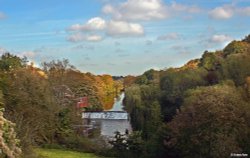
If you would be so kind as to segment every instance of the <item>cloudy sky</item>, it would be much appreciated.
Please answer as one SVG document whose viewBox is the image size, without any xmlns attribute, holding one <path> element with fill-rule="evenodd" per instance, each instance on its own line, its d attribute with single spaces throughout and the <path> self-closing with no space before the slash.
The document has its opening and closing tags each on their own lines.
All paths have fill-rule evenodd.
<svg viewBox="0 0 250 158">
<path fill-rule="evenodd" d="M 91 72 L 97 74 L 127 75 L 128 74 L 138 75 L 151 68 L 158 69 L 180 66 L 184 64 L 190 59 L 199 58 L 205 50 L 216 50 L 221 49 L 230 41 L 235 39 L 238 40 L 243 38 L 250 33 L 250 0 L 178 0 L 174 1 L 166 0 L 34 0 L 0 0 L 0 52 L 9 51 L 19 56 L 27 56 L 29 59 L 37 64 L 55 59 L 67 59 L 80 70 L 84 72 Z"/>
</svg>

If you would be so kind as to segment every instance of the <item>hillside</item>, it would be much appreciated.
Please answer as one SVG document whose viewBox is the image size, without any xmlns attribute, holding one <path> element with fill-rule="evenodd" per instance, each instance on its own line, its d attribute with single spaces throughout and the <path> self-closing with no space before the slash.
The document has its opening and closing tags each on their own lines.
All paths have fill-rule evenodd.
<svg viewBox="0 0 250 158">
<path fill-rule="evenodd" d="M 130 87 L 126 88 L 126 97 L 125 99 L 126 109 L 130 112 L 132 125 L 134 130 L 142 131 L 142 137 L 146 145 L 147 153 L 153 157 L 228 157 L 232 151 L 235 153 L 250 153 L 249 148 L 250 124 L 249 120 L 250 116 L 250 95 L 249 91 L 250 63 L 250 34 L 241 41 L 233 41 L 227 45 L 224 49 L 213 52 L 205 51 L 200 59 L 192 60 L 180 68 L 171 68 L 159 71 L 151 70 L 147 71 L 136 79 L 134 83 Z"/>
<path fill-rule="evenodd" d="M 74 126 L 82 123 L 81 115 L 80 114 L 83 110 L 88 111 L 101 111 L 104 109 L 109 109 L 113 104 L 114 98 L 120 91 L 123 88 L 120 80 L 113 80 L 112 76 L 108 75 L 94 75 L 90 73 L 83 73 L 74 68 L 66 59 L 44 63 L 42 69 L 27 64 L 26 58 L 21 58 L 6 52 L 0 59 L 0 91 L 2 95 L 1 104 L 1 110 L 4 109 L 4 117 L 15 123 L 15 130 L 20 141 L 16 145 L 22 148 L 23 153 L 27 158 L 30 153 L 32 156 L 32 150 L 33 146 L 49 144 L 59 144 L 71 148 L 92 152 L 99 148 L 93 146 L 86 149 L 82 146 L 91 146 L 92 142 L 88 142 L 88 138 L 80 138 L 82 137 L 81 133 L 77 133 L 78 129 Z M 79 102 L 82 97 L 87 97 L 87 107 L 77 107 L 77 102 Z M 14 130 L 9 128 L 7 123 L 2 125 L 6 127 L 5 131 Z M 4 141 L 15 141 L 10 139 Z M 4 135 L 3 138 L 8 137 Z"/>
<path fill-rule="evenodd" d="M 174 157 L 195 157 L 214 158 L 227 157 L 232 153 L 249 153 L 250 137 L 250 34 L 241 41 L 231 41 L 224 49 L 213 52 L 205 51 L 200 59 L 195 59 L 188 62 L 183 66 L 178 68 L 170 68 L 158 71 L 152 69 L 147 71 L 141 76 L 112 77 L 111 75 L 94 75 L 90 73 L 82 73 L 73 66 L 66 59 L 43 63 L 43 68 L 38 68 L 27 64 L 27 60 L 8 53 L 2 55 L 0 61 L 0 87 L 2 96 L 1 100 L 1 110 L 4 115 L 1 119 L 2 132 L 1 141 L 6 147 L 1 156 L 14 154 L 18 156 L 22 152 L 22 156 L 26 158 L 34 158 L 34 147 L 52 147 L 88 152 L 94 152 L 111 157 L 155 157 L 159 158 Z M 93 134 L 91 139 L 81 134 L 76 126 L 82 123 L 80 115 L 81 111 L 98 111 L 107 110 L 112 107 L 115 96 L 122 90 L 125 86 L 125 107 L 130 115 L 130 120 L 133 128 L 133 132 L 125 136 L 117 132 L 114 140 L 109 141 L 113 145 L 110 149 L 101 139 Z M 80 108 L 75 105 L 82 97 L 87 97 L 88 102 L 87 107 Z M 52 155 L 56 153 L 49 153 L 41 148 L 40 153 Z M 80 156 L 80 153 L 73 153 Z"/>
</svg>

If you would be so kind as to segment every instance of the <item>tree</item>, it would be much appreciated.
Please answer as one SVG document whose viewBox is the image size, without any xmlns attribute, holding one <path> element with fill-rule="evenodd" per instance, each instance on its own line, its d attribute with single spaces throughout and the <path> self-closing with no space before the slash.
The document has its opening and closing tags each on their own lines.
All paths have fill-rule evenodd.
<svg viewBox="0 0 250 158">
<path fill-rule="evenodd" d="M 123 80 L 124 85 L 124 89 L 125 88 L 132 86 L 135 82 L 136 81 L 136 77 L 134 76 L 129 75 L 125 77 L 124 78 L 124 82 Z"/>
<path fill-rule="evenodd" d="M 3 71 L 8 71 L 23 67 L 25 66 L 27 61 L 26 60 L 25 58 L 22 59 L 16 56 L 9 53 L 6 53 L 1 56 L 0 65 L 0 70 Z"/>
<path fill-rule="evenodd" d="M 16 125 L 17 136 L 20 138 L 24 152 L 29 151 L 29 146 L 42 143 L 49 143 L 54 142 L 55 138 L 55 134 L 57 129 L 57 115 L 61 108 L 55 104 L 55 101 L 47 80 L 37 72 L 30 69 L 24 68 L 20 68 L 9 73 L 7 77 L 8 83 L 3 91 L 4 96 L 5 100 L 5 117 L 17 124 Z"/>
<path fill-rule="evenodd" d="M 4 119 L 3 112 L 4 112 L 3 103 L 2 93 L 0 90 L 0 152 L 0 157 L 2 157 L 6 156 L 10 158 L 19 158 L 22 152 L 19 146 L 20 145 L 19 142 L 20 142 L 16 137 L 16 133 L 14 129 L 15 128 L 15 124 L 5 118 Z"/>
<path fill-rule="evenodd" d="M 52 79 L 49 81 L 59 84 L 63 84 L 64 80 L 65 74 L 68 70 L 73 70 L 76 68 L 72 65 L 71 65 L 67 59 L 62 59 L 64 60 L 56 60 L 58 61 L 53 60 L 49 62 L 44 62 L 41 64 L 43 68 L 43 70 L 48 76 L 48 77 Z"/>
<path fill-rule="evenodd" d="M 143 75 L 137 78 L 135 83 L 142 85 L 144 84 L 148 84 L 149 83 L 148 79 L 146 75 Z"/>
<path fill-rule="evenodd" d="M 175 114 L 176 114 L 176 110 L 182 105 L 183 100 L 185 91 L 191 88 L 195 88 L 199 86 L 203 86 L 208 84 L 204 79 L 207 75 L 207 71 L 203 68 L 198 68 L 192 69 L 188 68 L 190 69 L 180 69 L 182 70 L 176 69 L 169 69 L 161 74 L 161 83 L 160 81 L 161 97 L 160 102 L 163 115 L 165 121 L 170 121 Z"/>
<path fill-rule="evenodd" d="M 125 106 L 128 111 L 130 114 L 132 126 L 134 130 L 142 131 L 142 135 L 143 139 L 148 140 L 153 136 L 158 127 L 158 126 L 161 122 L 161 110 L 160 105 L 158 101 L 159 95 L 159 89 L 153 85 L 142 85 L 140 86 L 136 85 L 134 86 L 126 89 Z"/>
<path fill-rule="evenodd" d="M 219 69 L 221 65 L 221 61 L 223 60 L 222 56 L 222 52 L 219 52 L 219 51 L 215 53 L 209 52 L 204 52 L 204 54 L 203 54 L 201 59 L 200 66 L 201 66 L 207 70 L 208 71 L 214 71 Z"/>
<path fill-rule="evenodd" d="M 246 85 L 245 86 L 247 95 L 250 99 L 250 77 L 247 77 L 246 80 Z"/>
<path fill-rule="evenodd" d="M 226 77 L 226 78 L 231 79 L 237 84 L 235 85 L 243 85 L 245 82 L 245 78 L 250 75 L 249 68 L 250 70 L 250 55 L 245 55 L 241 54 L 243 55 L 235 55 L 229 56 L 226 60 L 224 64 L 224 73 Z"/>
<path fill-rule="evenodd" d="M 247 41 L 247 37 L 245 40 L 241 41 L 233 41 L 226 46 L 223 51 L 224 58 L 225 57 L 227 57 L 229 55 L 243 53 L 247 51 L 248 51 L 249 47 Z"/>
<path fill-rule="evenodd" d="M 115 131 L 115 136 L 113 140 L 109 141 L 109 142 L 112 146 L 112 151 L 114 152 L 114 156 L 123 158 L 132 157 L 141 157 L 142 153 L 144 150 L 144 142 L 141 135 L 141 132 L 137 131 L 135 131 L 132 133 L 128 135 L 126 134 L 119 134 L 121 133 L 117 131 L 116 133 Z"/>
<path fill-rule="evenodd" d="M 247 137 L 249 130 L 246 119 L 249 112 L 249 107 L 235 87 L 231 87 L 226 85 L 217 85 L 210 87 L 203 87 L 192 90 L 189 91 L 182 107 L 180 111 L 168 125 L 168 126 L 171 131 L 170 137 L 173 137 L 165 143 L 170 147 L 175 147 L 181 151 L 183 157 L 215 157 L 228 157 L 232 151 L 236 153 L 244 152 L 243 149 L 242 143 Z"/>
</svg>

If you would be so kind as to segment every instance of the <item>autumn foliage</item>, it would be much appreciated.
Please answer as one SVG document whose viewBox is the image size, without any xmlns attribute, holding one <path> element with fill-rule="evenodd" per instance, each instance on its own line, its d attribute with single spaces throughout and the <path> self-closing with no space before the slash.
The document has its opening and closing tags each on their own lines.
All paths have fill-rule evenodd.
<svg viewBox="0 0 250 158">
<path fill-rule="evenodd" d="M 224 49 L 213 52 L 205 51 L 200 59 L 192 60 L 180 68 L 170 68 L 159 71 L 151 70 L 147 71 L 142 75 L 137 77 L 135 84 L 126 89 L 126 93 L 125 104 L 131 116 L 133 129 L 142 131 L 143 140 L 146 142 L 144 146 L 145 150 L 141 157 L 155 157 L 159 158 L 172 157 L 183 157 L 188 158 L 194 157 L 211 158 L 230 157 L 230 153 L 243 153 L 250 154 L 249 145 L 250 147 L 250 99 L 249 95 L 250 79 L 250 50 L 249 35 L 241 41 L 233 41 L 227 45 Z M 145 87 L 150 87 L 146 92 Z"/>
</svg>

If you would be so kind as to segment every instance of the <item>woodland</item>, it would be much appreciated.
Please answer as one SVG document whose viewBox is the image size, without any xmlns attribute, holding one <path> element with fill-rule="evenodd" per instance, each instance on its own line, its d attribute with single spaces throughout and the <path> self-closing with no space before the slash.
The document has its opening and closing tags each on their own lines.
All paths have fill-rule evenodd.
<svg viewBox="0 0 250 158">
<path fill-rule="evenodd" d="M 71 65 L 67 59 L 44 62 L 41 68 L 37 68 L 32 64 L 28 64 L 27 58 L 21 58 L 7 52 L 0 57 L 0 110 L 0 141 L 1 157 L 18 158 L 16 157 L 31 158 L 40 157 L 35 153 L 35 148 L 59 148 L 85 152 L 91 152 L 105 157 L 170 158 L 223 158 L 229 157 L 231 153 L 241 153 L 250 154 L 250 34 L 241 40 L 230 42 L 224 49 L 211 52 L 205 50 L 200 59 L 194 59 L 188 62 L 184 66 L 177 68 L 168 68 L 158 71 L 151 69 L 139 76 L 126 76 L 116 77 L 109 75 L 97 75 L 81 72 Z M 124 101 L 125 109 L 130 115 L 130 120 L 133 130 L 131 134 L 123 135 L 118 132 L 114 133 L 115 139 L 109 142 L 111 146 L 110 148 L 101 140 L 94 134 L 88 137 L 83 136 L 74 125 L 81 124 L 80 109 L 75 106 L 80 97 L 88 96 L 89 105 L 84 111 L 100 111 L 111 108 L 113 104 L 113 99 L 121 90 L 125 90 L 125 97 Z"/>
</svg>

